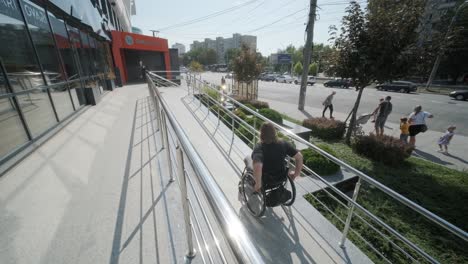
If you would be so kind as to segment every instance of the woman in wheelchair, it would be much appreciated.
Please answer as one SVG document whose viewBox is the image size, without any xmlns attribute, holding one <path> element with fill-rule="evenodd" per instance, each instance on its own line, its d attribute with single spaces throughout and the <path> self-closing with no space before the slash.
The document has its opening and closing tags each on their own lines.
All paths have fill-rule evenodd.
<svg viewBox="0 0 468 264">
<path fill-rule="evenodd" d="M 302 169 L 303 161 L 302 154 L 289 143 L 278 139 L 276 133 L 275 127 L 270 123 L 266 123 L 261 126 L 260 133 L 260 143 L 256 145 L 250 158 L 245 158 L 246 168 L 243 174 L 241 182 L 241 191 L 244 197 L 244 201 L 252 214 L 256 216 L 262 216 L 266 206 L 271 207 L 282 205 L 290 206 L 294 202 L 295 196 L 295 190 L 294 179 L 299 176 Z M 295 162 L 295 170 L 290 173 L 286 161 L 286 156 L 294 158 Z"/>
</svg>

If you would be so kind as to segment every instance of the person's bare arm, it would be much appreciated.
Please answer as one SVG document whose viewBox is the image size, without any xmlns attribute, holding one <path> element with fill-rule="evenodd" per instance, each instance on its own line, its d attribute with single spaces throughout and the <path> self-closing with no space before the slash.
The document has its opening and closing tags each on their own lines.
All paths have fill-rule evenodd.
<svg viewBox="0 0 468 264">
<path fill-rule="evenodd" d="M 262 173 L 263 163 L 258 161 L 254 161 L 253 166 L 253 174 L 255 181 L 255 186 L 254 190 L 258 192 L 261 189 L 262 185 Z"/>
<path fill-rule="evenodd" d="M 293 180 L 297 177 L 300 176 L 301 171 L 303 166 L 303 157 L 301 153 L 302 152 L 297 152 L 297 154 L 293 157 L 295 161 L 295 168 L 294 172 L 289 175 Z"/>
</svg>

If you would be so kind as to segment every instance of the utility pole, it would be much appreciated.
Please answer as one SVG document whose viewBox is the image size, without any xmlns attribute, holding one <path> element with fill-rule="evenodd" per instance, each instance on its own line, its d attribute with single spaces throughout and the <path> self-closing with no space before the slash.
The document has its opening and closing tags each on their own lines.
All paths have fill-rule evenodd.
<svg viewBox="0 0 468 264">
<path fill-rule="evenodd" d="M 153 37 L 157 37 L 157 34 L 161 31 L 155 30 L 150 30 L 152 33 Z"/>
<path fill-rule="evenodd" d="M 311 58 L 313 41 L 314 25 L 316 17 L 317 0 L 310 0 L 310 5 L 309 18 L 308 23 L 306 28 L 307 36 L 305 45 L 304 50 L 303 71 L 301 81 L 301 85 L 299 97 L 298 110 L 304 110 L 305 101 L 307 85 L 308 81 L 308 74 Z"/>
</svg>

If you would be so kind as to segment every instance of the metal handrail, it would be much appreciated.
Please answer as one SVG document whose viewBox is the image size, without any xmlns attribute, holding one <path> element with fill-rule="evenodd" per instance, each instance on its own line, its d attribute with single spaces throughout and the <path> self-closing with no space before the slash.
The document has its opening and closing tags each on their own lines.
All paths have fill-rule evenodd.
<svg viewBox="0 0 468 264">
<path fill-rule="evenodd" d="M 397 239 L 404 243 L 422 257 L 433 263 L 438 263 L 438 261 L 428 254 L 416 244 L 409 240 L 376 216 L 357 203 L 357 195 L 359 191 L 359 185 L 356 183 L 355 191 L 356 195 L 351 199 L 320 176 L 305 166 L 304 167 L 306 171 L 322 182 L 334 192 L 348 202 L 348 210 L 345 227 L 340 245 L 344 247 L 348 231 L 356 232 L 350 226 L 352 217 L 357 214 L 352 211 L 355 209 L 360 210 L 364 215 L 368 216 L 371 220 L 385 229 Z M 320 150 L 322 149 L 317 149 L 310 143 L 298 137 L 282 127 L 274 123 L 270 120 L 258 114 L 233 98 L 217 90 L 216 86 L 209 83 L 193 77 L 187 74 L 188 94 L 196 95 L 195 88 L 202 94 L 209 95 L 204 98 L 209 98 L 208 102 L 213 101 L 205 88 L 209 88 L 214 90 L 228 101 L 230 100 L 233 105 L 236 105 L 258 118 L 273 124 L 284 134 L 290 138 L 315 150 L 332 161 L 337 159 Z M 391 195 L 384 190 L 389 187 L 379 188 L 378 184 L 373 184 L 374 180 L 361 172 L 338 160 L 339 162 L 334 162 L 351 171 L 361 173 L 356 173 L 359 179 L 367 181 L 371 186 L 372 184 L 392 197 L 401 195 L 390 189 L 395 194 Z M 239 170 L 238 165 L 232 160 L 230 151 L 234 142 L 234 122 L 226 126 L 231 126 L 232 133 L 231 146 L 229 151 L 220 146 L 215 138 L 214 143 L 220 148 L 225 156 L 231 163 L 234 169 Z M 200 109 L 205 116 L 205 108 L 200 108 L 202 100 L 196 110 L 191 110 L 194 116 L 207 133 L 211 133 L 204 124 L 206 118 L 201 120 L 196 113 Z M 437 223 L 451 233 L 461 238 L 466 241 L 466 234 L 463 230 L 458 234 L 454 233 L 450 228 L 446 228 L 441 224 Z M 237 121 L 238 117 L 232 114 L 230 109 L 223 108 L 223 112 L 228 112 L 233 120 Z M 435 224 L 439 220 L 446 221 L 437 216 L 437 219 L 431 219 Z M 196 96 L 192 96 L 192 101 L 189 103 L 184 102 L 188 108 Z M 209 102 L 207 107 L 208 115 L 211 110 Z M 219 120 L 217 126 L 215 123 L 216 128 L 214 133 L 218 132 Z M 371 247 L 378 255 L 382 255 L 372 246 Z M 407 256 L 410 254 L 403 250 L 402 253 Z M 425 210 L 431 214 L 433 214 L 422 207 L 418 209 Z M 430 215 L 422 214 L 427 218 L 431 217 Z M 411 209 L 412 207 L 407 204 L 402 202 Z M 220 105 L 218 102 L 212 105 Z M 414 211 L 419 212 L 419 210 L 414 209 Z M 255 134 L 258 132 L 255 128 Z M 400 199 L 394 199 L 400 202 Z M 401 198 L 407 199 L 405 196 Z M 374 226 L 370 225 L 371 229 Z M 401 248 L 396 248 L 401 251 Z M 244 124 L 238 123 L 242 126 Z M 364 242 L 369 245 L 367 241 Z"/>
<path fill-rule="evenodd" d="M 205 88 L 211 89 L 233 102 L 256 117 L 273 124 L 281 133 L 286 134 L 291 138 L 311 148 L 328 159 L 341 166 L 349 170 L 367 182 L 373 185 L 385 193 L 419 213 L 426 217 L 428 219 L 466 241 L 468 241 L 468 233 L 426 209 L 422 207 L 405 197 L 386 186 L 352 166 L 328 153 L 311 143 L 307 141 L 269 119 L 259 114 L 230 96 L 223 93 L 207 85 Z"/>
<path fill-rule="evenodd" d="M 167 102 L 162 98 L 158 89 L 150 87 L 154 94 L 154 99 L 158 100 L 162 111 L 177 137 L 180 145 L 191 164 L 196 175 L 206 195 L 209 203 L 213 210 L 215 215 L 234 254 L 240 263 L 263 263 L 263 259 L 257 250 L 252 240 L 229 202 L 198 154 L 175 117 L 170 111 Z M 147 78 L 149 82 L 153 82 L 152 77 L 159 78 L 156 75 L 148 71 Z"/>
</svg>

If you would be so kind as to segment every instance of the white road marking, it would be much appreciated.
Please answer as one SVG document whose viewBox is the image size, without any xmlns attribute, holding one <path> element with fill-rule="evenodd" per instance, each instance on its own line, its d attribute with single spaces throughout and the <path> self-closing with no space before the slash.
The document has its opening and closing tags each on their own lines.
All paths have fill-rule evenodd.
<svg viewBox="0 0 468 264">
<path fill-rule="evenodd" d="M 437 101 L 433 100 L 429 100 L 433 103 L 444 104 L 444 102 Z"/>
</svg>

